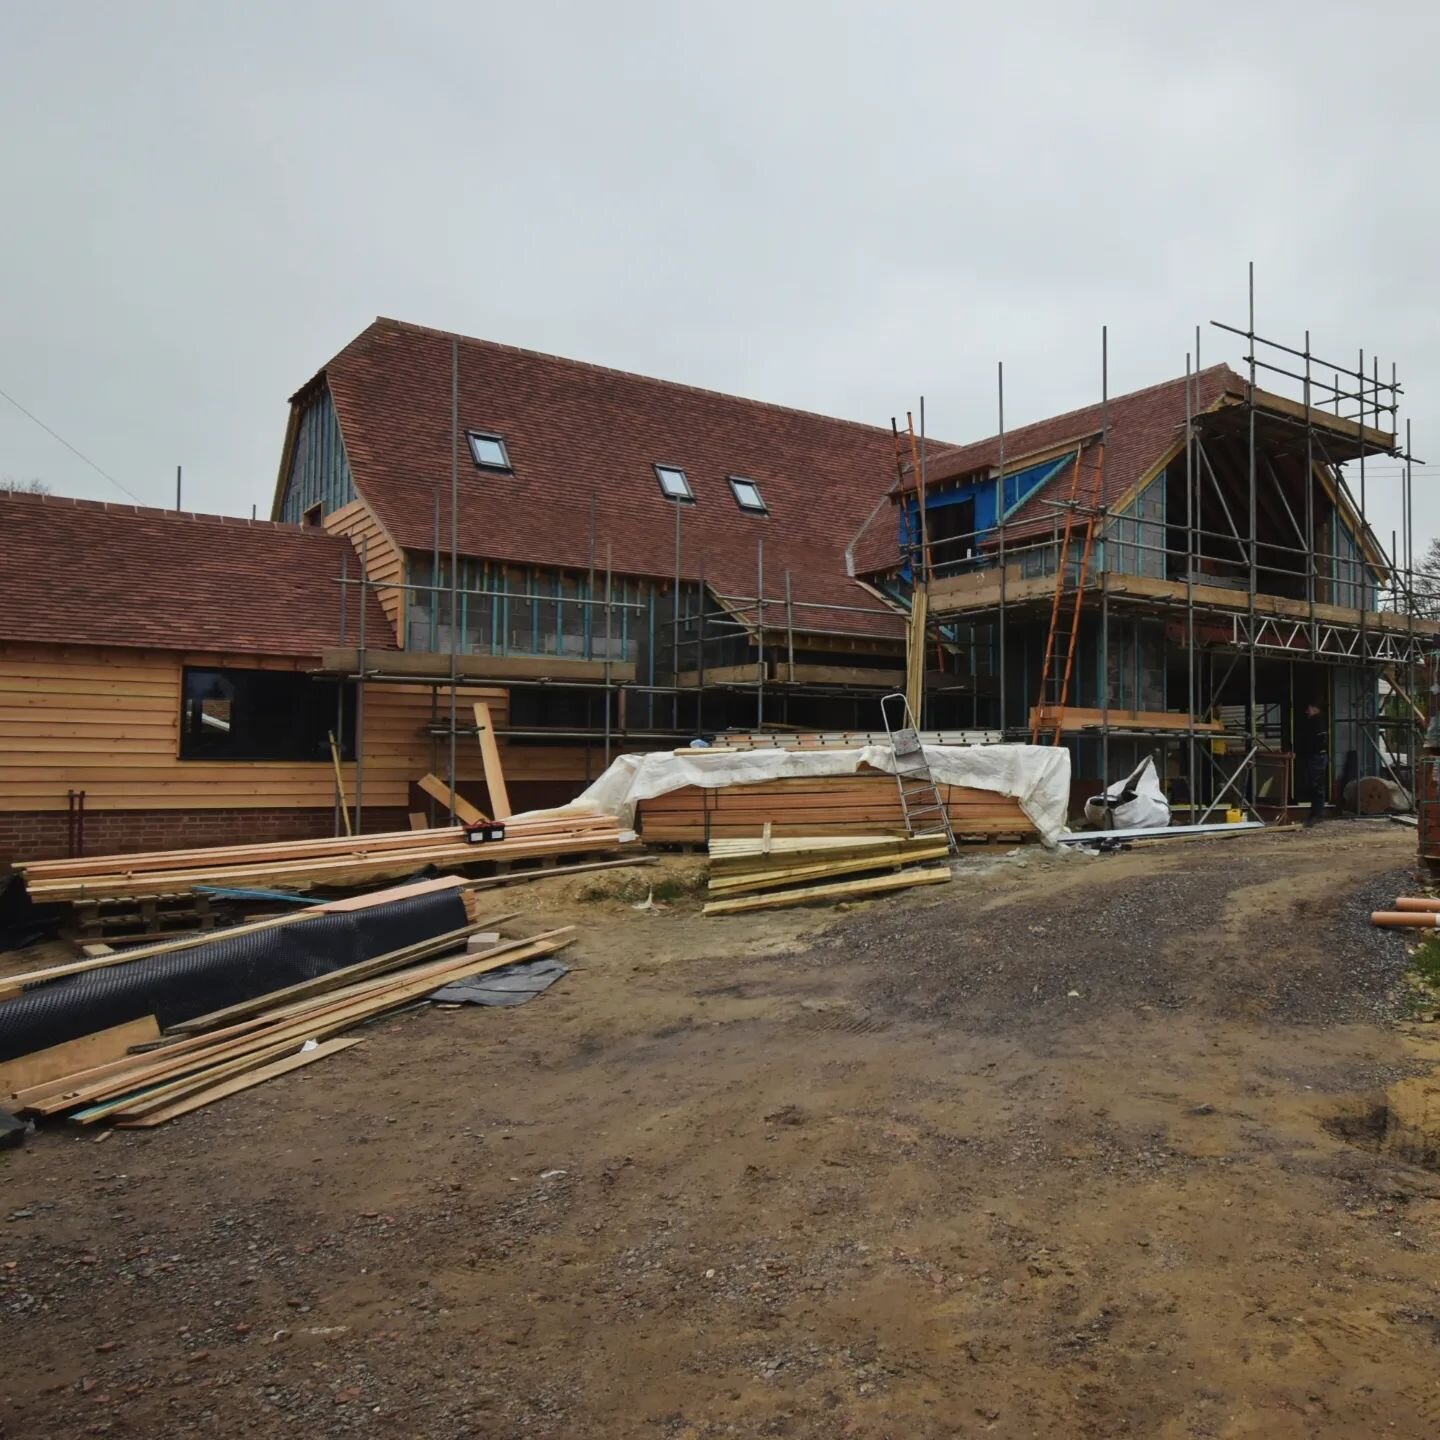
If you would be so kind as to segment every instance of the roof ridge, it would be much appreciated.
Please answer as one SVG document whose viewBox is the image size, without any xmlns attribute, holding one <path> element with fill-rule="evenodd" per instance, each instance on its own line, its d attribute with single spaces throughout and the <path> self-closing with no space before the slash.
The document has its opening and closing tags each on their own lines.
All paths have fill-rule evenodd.
<svg viewBox="0 0 1440 1440">
<path fill-rule="evenodd" d="M 317 527 L 265 519 L 196 511 L 183 511 L 162 507 L 48 494 L 0 490 L 0 502 L 57 506 L 68 506 L 101 512 L 150 516 L 172 521 L 187 521 L 257 529 L 324 535 L 329 533 Z"/>
<path fill-rule="evenodd" d="M 1114 407 L 1183 383 L 1187 377 L 1183 375 L 1178 375 L 1117 396 L 1108 397 L 1107 401 L 1097 400 L 1070 410 L 1048 415 L 1006 431 L 1007 438 L 1043 426 L 1051 426 L 1101 408 L 1102 404 Z M 977 439 L 947 446 L 933 457 L 935 461 L 961 451 L 985 446 L 991 442 L 999 440 L 1000 431 Z M 1197 381 L 1223 371 L 1243 384 L 1243 378 L 1225 362 L 1219 362 L 1199 371 L 1191 372 L 1190 378 Z"/>
<path fill-rule="evenodd" d="M 669 392 L 679 391 L 709 398 L 734 401 L 771 412 L 825 421 L 883 435 L 889 433 L 888 427 L 792 406 L 787 406 L 734 393 L 661 378 L 598 363 L 423 325 L 386 316 L 378 316 L 367 331 L 379 326 L 389 326 L 399 330 L 459 341 L 469 345 L 532 359 L 558 363 L 580 369 L 657 386 Z M 349 349 L 348 344 L 322 367 L 322 371 Z"/>
</svg>

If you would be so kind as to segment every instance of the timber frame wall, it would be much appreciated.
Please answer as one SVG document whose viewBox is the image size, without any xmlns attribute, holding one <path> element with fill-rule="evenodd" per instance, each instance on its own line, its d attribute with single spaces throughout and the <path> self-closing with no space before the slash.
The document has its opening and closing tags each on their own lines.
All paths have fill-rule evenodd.
<svg viewBox="0 0 1440 1440">
<path fill-rule="evenodd" d="M 1247 340 L 1245 397 L 1198 414 L 1199 344 L 1187 362 L 1186 421 L 1174 444 L 1133 490 L 1112 507 L 1052 499 L 1053 524 L 1007 539 L 1004 525 L 926 544 L 923 521 L 904 552 L 928 602 L 927 647 L 967 660 L 979 681 L 960 708 L 932 674 L 922 696 L 923 724 L 995 725 L 1009 739 L 1064 743 L 1072 749 L 1077 801 L 1127 774 L 1147 754 L 1153 754 L 1173 793 L 1201 807 L 1294 800 L 1284 775 L 1297 712 L 1311 699 L 1321 704 L 1331 727 L 1332 780 L 1384 775 L 1412 794 L 1424 716 L 1415 703 L 1425 654 L 1440 644 L 1440 624 L 1423 611 L 1416 583 L 1409 425 L 1401 442 L 1397 420 L 1400 384 L 1362 354 L 1354 370 L 1318 358 L 1309 347 L 1286 347 L 1254 333 L 1252 267 L 1249 327 L 1218 327 Z M 1074 673 L 1063 711 L 1041 676 L 1053 605 L 1072 608 L 1080 581 L 1076 541 L 1057 580 L 1067 510 L 1096 521 L 1095 553 L 1084 585 Z M 1400 498 L 1401 528 L 1387 549 L 1371 530 L 1366 512 L 1380 486 Z M 1017 454 L 1007 469 L 1002 429 L 999 464 L 990 471 L 998 492 L 1037 457 Z M 1262 371 L 1300 382 L 1301 403 L 1259 389 Z M 1144 505 L 1145 488 L 1168 483 L 1181 513 Z M 1092 445 L 1109 438 L 1104 421 Z"/>
<path fill-rule="evenodd" d="M 368 737 L 373 700 L 397 686 L 425 691 L 420 747 L 428 770 L 483 807 L 484 801 L 465 793 L 462 755 L 474 755 L 478 730 L 464 683 L 490 685 L 507 696 L 507 704 L 491 716 L 511 774 L 538 768 L 570 791 L 544 803 L 570 798 L 623 752 L 684 744 L 698 734 L 781 727 L 855 731 L 880 729 L 878 699 L 903 681 L 902 610 L 878 591 L 873 605 L 820 605 L 793 600 L 788 570 L 766 580 L 762 541 L 758 546 L 755 596 L 719 596 L 700 579 L 624 576 L 605 568 L 579 573 L 537 565 L 504 564 L 442 550 L 439 533 L 431 553 L 401 551 L 385 532 L 361 497 L 325 516 L 325 527 L 351 537 L 358 563 L 337 576 L 336 646 L 322 657 L 316 673 L 357 687 L 357 735 Z M 374 593 L 396 631 L 374 647 L 362 628 L 363 594 Z M 895 626 L 895 638 L 836 629 L 834 612 L 882 616 Z M 359 827 L 374 799 L 367 739 L 352 796 Z M 425 813 L 433 824 L 444 818 L 428 800 Z"/>
<path fill-rule="evenodd" d="M 0 641 L 0 858 L 39 858 L 76 849 L 77 809 L 82 811 L 86 853 L 331 835 L 341 829 L 334 769 L 330 761 L 312 762 L 180 759 L 183 668 L 188 667 L 317 671 L 322 658 L 69 646 Z M 341 764 L 347 801 L 353 806 L 358 778 L 363 772 L 370 830 L 405 828 L 407 811 L 427 808 L 414 784 L 432 767 L 427 732 L 434 691 L 423 683 L 377 686 L 367 700 L 365 729 L 357 760 Z M 518 750 L 501 740 L 501 752 L 515 808 L 555 804 L 572 795 L 590 760 L 580 745 Z M 486 799 L 479 748 L 472 740 L 456 752 L 457 778 L 482 806 Z M 487 702 L 498 727 L 507 723 L 509 699 L 504 689 L 470 682 L 456 692 L 468 713 L 476 700 Z"/>
</svg>

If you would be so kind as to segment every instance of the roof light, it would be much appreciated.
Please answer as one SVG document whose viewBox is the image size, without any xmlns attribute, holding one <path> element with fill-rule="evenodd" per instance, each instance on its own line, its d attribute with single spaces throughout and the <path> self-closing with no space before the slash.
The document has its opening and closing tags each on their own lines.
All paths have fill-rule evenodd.
<svg viewBox="0 0 1440 1440">
<path fill-rule="evenodd" d="M 478 468 L 509 472 L 512 468 L 503 439 L 500 435 L 488 432 L 468 431 L 467 434 L 474 462 Z"/>
<path fill-rule="evenodd" d="M 663 493 L 667 498 L 677 501 L 686 501 L 693 502 L 695 498 L 684 469 L 678 467 L 655 464 L 654 469 Z"/>
<path fill-rule="evenodd" d="M 769 512 L 758 487 L 754 482 L 742 477 L 732 475 L 727 477 L 737 502 L 742 509 L 756 513 L 764 514 Z"/>
</svg>

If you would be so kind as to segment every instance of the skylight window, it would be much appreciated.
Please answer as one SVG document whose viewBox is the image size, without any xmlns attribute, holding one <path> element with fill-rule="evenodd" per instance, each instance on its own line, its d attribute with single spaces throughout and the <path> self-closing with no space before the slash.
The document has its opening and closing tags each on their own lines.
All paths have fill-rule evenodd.
<svg viewBox="0 0 1440 1440">
<path fill-rule="evenodd" d="M 654 468 L 663 493 L 667 498 L 677 501 L 694 501 L 694 495 L 685 472 L 682 468 L 657 464 Z"/>
<path fill-rule="evenodd" d="M 469 431 L 467 434 L 474 462 L 478 468 L 509 472 L 512 468 L 503 439 L 500 435 L 487 432 Z"/>
<path fill-rule="evenodd" d="M 764 514 L 769 512 L 757 485 L 752 481 L 733 475 L 727 478 L 736 500 L 741 508 L 751 512 Z"/>
</svg>

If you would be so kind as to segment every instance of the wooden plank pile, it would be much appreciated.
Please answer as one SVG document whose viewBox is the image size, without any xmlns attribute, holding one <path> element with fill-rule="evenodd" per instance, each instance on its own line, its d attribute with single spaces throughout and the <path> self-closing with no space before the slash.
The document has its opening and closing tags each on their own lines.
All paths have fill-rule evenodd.
<svg viewBox="0 0 1440 1440">
<path fill-rule="evenodd" d="M 505 839 L 478 844 L 467 842 L 463 826 L 320 839 L 18 863 L 32 898 L 41 904 L 182 893 L 194 886 L 262 886 L 305 891 L 319 886 L 343 889 L 402 877 L 427 866 L 446 871 L 487 863 L 504 864 L 517 861 L 552 861 L 559 857 L 614 852 L 621 847 L 619 822 L 609 815 L 554 818 L 516 817 L 505 821 Z"/>
<path fill-rule="evenodd" d="M 441 890 L 458 890 L 467 918 L 474 921 L 479 903 L 469 889 L 487 882 L 467 882 L 454 876 L 438 877 L 333 900 L 219 930 L 212 930 L 117 950 L 102 946 L 102 954 L 88 954 L 86 958 L 0 978 L 0 1002 L 35 986 L 82 973 L 237 938 L 306 921 L 320 915 L 356 911 Z"/>
<path fill-rule="evenodd" d="M 722 915 L 840 899 L 861 898 L 915 886 L 948 882 L 951 877 L 947 867 L 914 869 L 904 867 L 947 859 L 950 850 L 944 837 L 836 836 L 809 838 L 777 838 L 768 833 L 758 839 L 720 839 L 711 841 L 709 893 L 718 897 L 704 905 L 705 915 Z"/>
<path fill-rule="evenodd" d="M 890 745 L 890 737 L 882 731 L 802 732 L 725 732 L 717 735 L 714 745 L 707 748 L 724 752 L 774 748 L 804 750 L 834 748 L 861 748 L 871 745 Z M 968 730 L 934 731 L 919 731 L 922 744 L 957 746 L 1000 743 L 1001 737 L 999 730 Z M 676 754 L 691 754 L 692 750 L 676 750 Z"/>
<path fill-rule="evenodd" d="M 62 1116 L 81 1126 L 102 1122 L 123 1128 L 150 1128 L 362 1042 L 349 1032 L 381 1015 L 415 1004 L 445 984 L 553 953 L 571 943 L 573 926 L 501 942 L 476 953 L 463 953 L 470 934 L 514 917 L 503 915 L 470 920 L 464 927 L 184 1023 L 153 1045 L 154 1022 L 133 1022 L 12 1062 L 0 1071 L 0 1087 L 13 1092 L 10 1109 L 38 1118 Z"/>
<path fill-rule="evenodd" d="M 768 821 L 773 835 L 790 837 L 895 834 L 908 833 L 893 776 L 882 771 L 861 771 L 854 774 L 775 780 L 713 788 L 689 786 L 638 803 L 636 828 L 648 843 L 702 845 L 717 839 L 756 837 Z M 938 787 L 957 839 L 1035 838 L 1037 831 L 1016 800 L 997 792 L 943 784 Z"/>
</svg>

